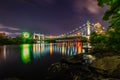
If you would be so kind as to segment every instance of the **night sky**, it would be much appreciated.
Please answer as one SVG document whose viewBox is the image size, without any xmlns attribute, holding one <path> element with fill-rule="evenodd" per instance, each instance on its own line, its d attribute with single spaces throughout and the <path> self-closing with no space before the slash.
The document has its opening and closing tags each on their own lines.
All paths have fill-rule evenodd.
<svg viewBox="0 0 120 80">
<path fill-rule="evenodd" d="M 48 34 L 55 35 L 59 35 L 63 33 L 66 33 L 84 24 L 88 20 L 92 23 L 100 22 L 104 27 L 108 26 L 108 23 L 104 21 L 104 22 L 101 20 L 104 13 L 107 7 L 101 8 L 97 6 L 97 1 L 95 0 L 0 0 L 0 32 L 6 32 L 10 36 L 17 35 L 23 31 L 29 31 L 30 33 L 37 32 L 35 33 L 40 33 L 48 35 Z"/>
</svg>

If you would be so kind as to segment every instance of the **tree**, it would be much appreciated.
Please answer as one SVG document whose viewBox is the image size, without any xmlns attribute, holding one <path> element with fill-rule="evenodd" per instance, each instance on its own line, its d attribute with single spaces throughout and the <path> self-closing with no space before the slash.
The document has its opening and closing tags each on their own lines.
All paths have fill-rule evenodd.
<svg viewBox="0 0 120 80">
<path fill-rule="evenodd" d="M 107 49 L 107 44 L 106 44 L 108 40 L 108 38 L 106 34 L 97 34 L 96 32 L 92 32 L 94 33 L 91 33 L 90 38 L 90 42 L 93 47 L 94 45 L 94 48 L 96 48 L 99 49 L 97 48 L 102 49 Z"/>
<path fill-rule="evenodd" d="M 98 0 L 98 5 L 102 7 L 106 4 L 107 5 L 109 6 L 109 10 L 108 8 L 104 14 L 103 19 L 104 20 L 109 21 L 110 25 L 109 27 L 111 28 L 108 28 L 106 35 L 108 35 L 109 40 L 107 44 L 109 48 L 114 50 L 115 51 L 119 51 L 120 49 L 120 0 Z"/>
</svg>

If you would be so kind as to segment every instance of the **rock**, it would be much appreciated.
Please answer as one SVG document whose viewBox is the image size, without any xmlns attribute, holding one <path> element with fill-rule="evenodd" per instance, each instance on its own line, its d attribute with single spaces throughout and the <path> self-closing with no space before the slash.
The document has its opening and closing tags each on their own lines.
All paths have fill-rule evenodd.
<svg viewBox="0 0 120 80">
<path fill-rule="evenodd" d="M 50 66 L 48 70 L 49 71 L 56 72 L 60 72 L 66 70 L 70 69 L 69 68 L 69 67 L 66 63 L 62 63 L 58 62 L 59 63 L 55 63 Z"/>
<path fill-rule="evenodd" d="M 120 56 L 114 55 L 116 56 L 106 56 L 102 58 L 98 59 L 97 59 L 91 64 L 85 65 L 87 64 L 83 64 L 84 60 L 83 59 L 83 55 L 77 55 L 79 56 L 74 56 L 67 58 L 63 58 L 60 62 L 52 64 L 49 69 L 49 71 L 51 71 L 55 73 L 56 74 L 56 76 L 58 76 L 62 79 L 60 80 L 64 80 L 65 79 L 63 79 L 65 75 L 67 78 L 66 80 L 68 80 L 68 78 L 70 78 L 69 80 L 71 79 L 72 76 L 72 80 L 120 80 Z M 90 56 L 90 59 L 94 59 L 94 58 Z M 57 79 L 56 77 L 55 79 Z M 56 73 L 55 72 L 58 72 Z"/>
<path fill-rule="evenodd" d="M 111 76 L 115 77 L 120 79 L 120 64 L 119 64 L 116 69 L 112 72 Z"/>
<path fill-rule="evenodd" d="M 98 74 L 103 75 L 103 77 L 115 78 L 120 79 L 120 56 L 108 56 L 106 57 L 105 57 L 95 61 L 91 66 L 90 64 L 90 68 L 94 71 L 92 72 L 96 72 Z"/>
</svg>

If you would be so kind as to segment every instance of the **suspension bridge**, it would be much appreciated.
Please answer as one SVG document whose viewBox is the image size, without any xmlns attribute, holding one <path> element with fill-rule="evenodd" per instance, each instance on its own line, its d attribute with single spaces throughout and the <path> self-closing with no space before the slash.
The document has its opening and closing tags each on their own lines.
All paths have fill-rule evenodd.
<svg viewBox="0 0 120 80">
<path fill-rule="evenodd" d="M 104 26 L 103 28 L 102 25 L 99 23 L 97 23 L 93 24 L 95 23 L 90 23 L 88 20 L 86 23 L 81 26 L 78 27 L 73 29 L 73 30 L 70 31 L 66 33 L 56 36 L 47 36 L 43 34 L 38 34 L 34 33 L 33 35 L 33 39 L 37 39 L 39 41 L 43 41 L 45 38 L 50 39 L 54 39 L 52 38 L 57 39 L 61 39 L 56 41 L 73 41 L 77 39 L 77 40 L 81 40 L 81 37 L 87 37 L 85 38 L 89 39 L 90 35 L 92 32 L 97 32 L 95 33 L 101 34 L 105 32 Z"/>
</svg>

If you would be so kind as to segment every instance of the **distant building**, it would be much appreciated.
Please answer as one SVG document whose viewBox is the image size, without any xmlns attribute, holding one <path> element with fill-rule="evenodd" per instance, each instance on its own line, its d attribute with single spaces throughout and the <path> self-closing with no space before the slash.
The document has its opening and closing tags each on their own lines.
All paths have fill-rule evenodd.
<svg viewBox="0 0 120 80">
<path fill-rule="evenodd" d="M 105 32 L 101 24 L 100 23 L 96 23 L 95 25 L 94 23 L 94 27 L 97 34 L 104 34 Z"/>
<path fill-rule="evenodd" d="M 44 38 L 45 38 L 44 34 L 39 34 L 33 33 L 32 38 L 33 36 L 33 39 L 37 41 L 39 43 L 44 43 Z"/>
<path fill-rule="evenodd" d="M 2 32 L 4 33 L 0 33 L 0 36 L 5 37 L 6 35 L 6 33 Z"/>
</svg>

